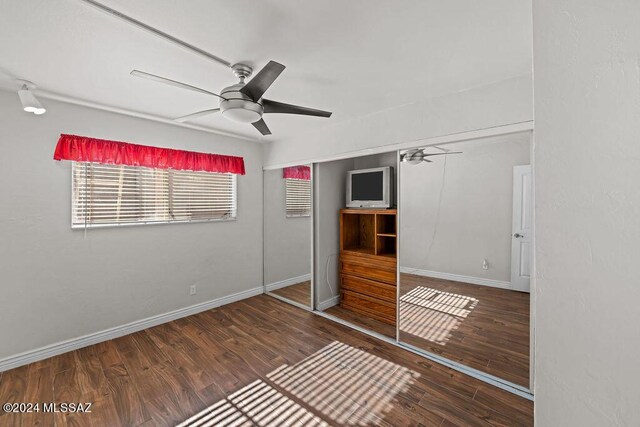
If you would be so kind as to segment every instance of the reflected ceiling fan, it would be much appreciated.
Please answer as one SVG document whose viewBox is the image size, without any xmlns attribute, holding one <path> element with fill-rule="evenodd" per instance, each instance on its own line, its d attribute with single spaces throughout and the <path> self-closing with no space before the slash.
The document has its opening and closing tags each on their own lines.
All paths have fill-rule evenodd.
<svg viewBox="0 0 640 427">
<path fill-rule="evenodd" d="M 462 154 L 462 152 L 457 152 L 446 150 L 444 152 L 436 153 L 424 153 L 425 147 L 420 149 L 415 149 L 409 150 L 401 154 L 401 162 L 406 162 L 412 164 L 417 164 L 423 162 L 433 162 L 430 160 L 426 157 L 453 154 Z M 445 150 L 439 147 L 434 147 L 441 150 Z"/>
<path fill-rule="evenodd" d="M 274 101 L 263 98 L 263 95 L 285 68 L 285 66 L 275 61 L 271 61 L 245 84 L 245 79 L 251 76 L 253 68 L 245 64 L 237 64 L 230 66 L 234 73 L 239 79 L 239 83 L 226 87 L 218 94 L 184 83 L 149 73 L 133 69 L 130 74 L 133 76 L 147 79 L 181 88 L 214 96 L 219 98 L 219 108 L 208 109 L 176 118 L 175 121 L 182 122 L 220 112 L 227 119 L 242 123 L 250 123 L 263 135 L 272 135 L 262 116 L 272 113 L 306 115 L 327 118 L 331 116 L 331 112 Z"/>
</svg>

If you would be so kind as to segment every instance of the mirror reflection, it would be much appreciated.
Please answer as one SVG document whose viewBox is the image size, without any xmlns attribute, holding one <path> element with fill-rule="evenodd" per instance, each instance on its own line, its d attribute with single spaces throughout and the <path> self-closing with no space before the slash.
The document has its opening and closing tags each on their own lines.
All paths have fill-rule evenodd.
<svg viewBox="0 0 640 427">
<path fill-rule="evenodd" d="M 395 191 L 397 164 L 397 151 L 319 163 L 316 169 L 317 206 L 316 275 L 317 309 L 341 321 L 390 338 L 396 338 L 397 262 L 396 204 Z"/>
<path fill-rule="evenodd" d="M 531 196 L 530 133 L 523 133 L 437 146 L 421 147 L 401 152 L 400 175 L 400 240 L 399 341 L 525 387 L 529 387 L 530 329 L 530 307 L 529 280 L 531 261 Z"/>
<path fill-rule="evenodd" d="M 308 308 L 312 308 L 311 271 L 311 238 L 312 232 L 311 167 L 307 165 L 298 166 L 264 171 L 264 286 L 267 293 Z"/>
</svg>

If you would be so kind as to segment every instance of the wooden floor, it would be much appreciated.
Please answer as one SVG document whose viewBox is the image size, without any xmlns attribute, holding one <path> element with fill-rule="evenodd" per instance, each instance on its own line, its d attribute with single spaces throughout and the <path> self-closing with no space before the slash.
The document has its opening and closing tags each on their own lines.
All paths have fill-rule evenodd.
<svg viewBox="0 0 640 427">
<path fill-rule="evenodd" d="M 287 299 L 304 305 L 310 308 L 311 304 L 311 281 L 306 281 L 301 283 L 300 283 L 281 288 L 270 292 L 279 296 L 283 297 Z"/>
<path fill-rule="evenodd" d="M 401 279 L 400 320 L 400 340 L 407 343 L 523 386 L 529 386 L 530 329 L 529 324 L 529 294 L 521 292 L 407 274 L 402 273 Z"/>
<path fill-rule="evenodd" d="M 337 305 L 336 305 L 324 310 L 325 313 L 332 315 L 352 324 L 394 339 L 396 338 L 396 327 L 367 316 L 350 310 Z"/>
<path fill-rule="evenodd" d="M 211 425 L 326 425 L 525 426 L 532 425 L 532 403 L 381 341 L 359 333 L 322 317 L 279 301 L 266 295 L 261 295 L 9 371 L 0 374 L 0 402 L 92 402 L 91 413 L 65 414 L 61 413 L 1 414 L 0 426 L 65 426 L 136 426 L 195 425 L 206 420 Z"/>
</svg>

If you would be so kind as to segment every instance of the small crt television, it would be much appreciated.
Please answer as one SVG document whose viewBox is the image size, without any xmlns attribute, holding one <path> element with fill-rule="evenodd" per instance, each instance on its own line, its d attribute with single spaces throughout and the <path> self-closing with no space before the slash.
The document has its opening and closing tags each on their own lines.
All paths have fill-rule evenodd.
<svg viewBox="0 0 640 427">
<path fill-rule="evenodd" d="M 393 206 L 394 200 L 394 171 L 393 167 L 379 167 L 375 168 L 349 171 L 347 172 L 346 199 L 346 208 L 389 208 Z"/>
</svg>

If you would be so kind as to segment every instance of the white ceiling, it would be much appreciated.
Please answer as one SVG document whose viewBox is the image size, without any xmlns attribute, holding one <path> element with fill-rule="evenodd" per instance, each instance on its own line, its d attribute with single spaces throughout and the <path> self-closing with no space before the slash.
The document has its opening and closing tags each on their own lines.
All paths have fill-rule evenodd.
<svg viewBox="0 0 640 427">
<path fill-rule="evenodd" d="M 231 62 L 245 62 L 259 69 L 272 59 L 288 67 L 265 95 L 270 99 L 333 111 L 331 119 L 284 115 L 266 115 L 265 119 L 274 135 L 263 140 L 283 139 L 335 123 L 415 101 L 501 80 L 531 72 L 531 0 L 327 0 L 302 2 L 298 0 L 135 0 L 101 0 L 104 4 Z M 192 84 L 215 92 L 237 81 L 231 70 L 104 13 L 78 0 L 35 1 L 0 0 L 0 72 L 34 81 L 41 89 L 110 106 L 171 118 L 218 106 L 216 98 L 132 77 L 128 73 L 134 68 Z M 222 131 L 263 139 L 252 126 L 227 121 L 218 114 L 195 120 L 195 124 Z"/>
</svg>

